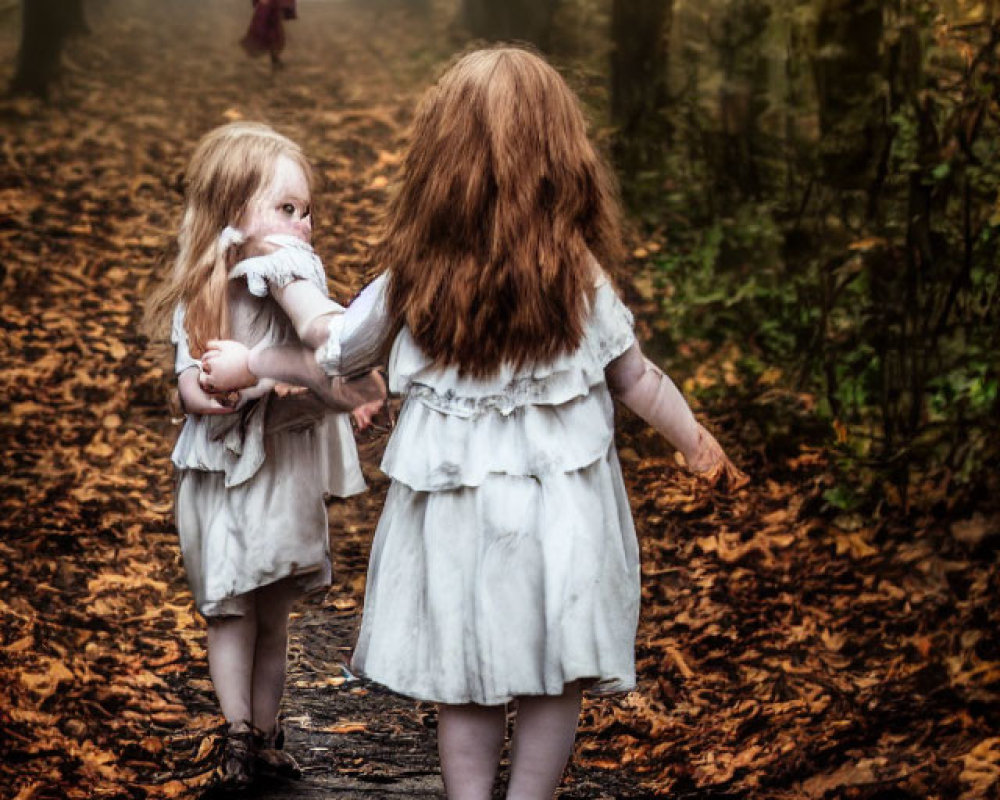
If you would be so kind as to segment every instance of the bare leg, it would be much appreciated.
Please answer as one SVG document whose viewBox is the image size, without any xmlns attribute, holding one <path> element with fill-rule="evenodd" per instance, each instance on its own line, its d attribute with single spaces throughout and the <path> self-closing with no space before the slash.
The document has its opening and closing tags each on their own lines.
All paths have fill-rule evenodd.
<svg viewBox="0 0 1000 800">
<path fill-rule="evenodd" d="M 241 617 L 211 618 L 208 622 L 208 659 L 210 672 L 222 712 L 230 726 L 225 738 L 220 767 L 220 776 L 224 784 L 236 787 L 247 787 L 255 779 L 251 748 L 253 705 L 252 685 L 253 681 L 253 656 L 257 625 L 255 613 L 251 612 Z"/>
<path fill-rule="evenodd" d="M 251 719 L 255 727 L 267 733 L 274 729 L 285 685 L 287 661 L 288 618 L 294 603 L 300 593 L 293 580 L 285 579 L 255 591 L 257 631 L 253 661 L 252 696 L 253 705 Z"/>
<path fill-rule="evenodd" d="M 504 706 L 456 705 L 438 704 L 438 747 L 446 793 L 449 800 L 490 800 L 506 732 L 506 714 Z"/>
<path fill-rule="evenodd" d="M 208 655 L 209 669 L 221 709 L 232 730 L 246 730 L 253 719 L 253 664 L 256 633 L 256 618 L 252 613 L 241 617 L 229 617 L 208 619 Z"/>
<path fill-rule="evenodd" d="M 556 696 L 519 697 L 511 759 L 511 776 L 507 800 L 551 800 L 559 784 L 573 745 L 580 711 L 582 695 L 580 683 L 566 685 L 564 694 Z"/>
</svg>

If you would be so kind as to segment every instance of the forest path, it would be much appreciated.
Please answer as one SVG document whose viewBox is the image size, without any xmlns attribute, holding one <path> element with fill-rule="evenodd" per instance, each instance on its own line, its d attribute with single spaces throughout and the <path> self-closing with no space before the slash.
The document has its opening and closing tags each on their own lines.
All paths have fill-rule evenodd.
<svg viewBox="0 0 1000 800">
<path fill-rule="evenodd" d="M 193 614 L 172 525 L 170 449 L 178 428 L 165 409 L 170 368 L 138 335 L 143 297 L 169 263 L 180 203 L 178 180 L 194 143 L 208 128 L 239 117 L 269 122 L 304 145 L 319 178 L 315 240 L 336 298 L 347 300 L 362 286 L 365 253 L 399 158 L 401 137 L 420 93 L 457 42 L 444 15 L 424 16 L 426 4 L 401 0 L 299 1 L 299 19 L 288 25 L 287 69 L 273 74 L 265 60 L 249 61 L 237 45 L 251 11 L 244 0 L 97 0 L 89 5 L 93 34 L 68 45 L 66 74 L 49 105 L 26 99 L 0 99 L 0 449 L 5 459 L 0 497 L 0 796 L 28 800 L 194 797 L 210 785 L 220 723 L 205 663 L 203 624 Z M 745 386 L 731 362 L 705 358 L 689 380 L 724 387 L 710 422 L 754 483 L 732 494 L 707 488 L 681 471 L 658 438 L 624 413 L 619 426 L 620 453 L 643 551 L 643 607 L 637 644 L 638 689 L 627 696 L 587 702 L 561 798 L 904 798 L 984 796 L 999 785 L 1000 583 L 992 541 L 973 522 L 951 527 L 945 508 L 939 521 L 915 530 L 901 514 L 873 519 L 830 512 L 823 493 L 833 485 L 830 455 L 795 438 L 795 421 L 814 399 L 773 385 Z M 325 598 L 305 603 L 294 619 L 286 707 L 289 747 L 304 763 L 303 782 L 260 787 L 263 798 L 440 797 L 433 710 L 357 681 L 345 671 L 361 608 L 367 554 L 386 483 L 376 470 L 384 439 L 362 446 L 372 492 L 329 506 L 336 584 Z M 654 292 L 622 273 L 619 283 L 636 312 L 639 337 L 648 340 L 657 307 Z M 12 65 L 18 42 L 9 14 L 0 21 L 0 62 Z M 781 440 L 761 434 L 775 419 L 788 424 Z"/>
</svg>

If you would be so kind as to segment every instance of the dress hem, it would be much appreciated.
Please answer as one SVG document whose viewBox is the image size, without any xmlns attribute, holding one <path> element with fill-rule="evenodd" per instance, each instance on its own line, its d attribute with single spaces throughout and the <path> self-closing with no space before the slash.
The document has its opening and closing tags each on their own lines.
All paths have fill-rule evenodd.
<svg viewBox="0 0 1000 800">
<path fill-rule="evenodd" d="M 504 705 L 520 697 L 555 697 L 559 694 L 542 691 L 513 692 L 493 697 L 477 699 L 469 696 L 456 696 L 443 699 L 441 694 L 433 696 L 429 693 L 409 692 L 396 688 L 368 674 L 361 668 L 352 663 L 350 668 L 353 674 L 371 682 L 399 696 L 422 702 L 428 702 L 447 705 L 465 705 L 470 704 L 486 706 Z M 588 696 L 606 696 L 618 694 L 627 694 L 635 690 L 637 685 L 635 680 L 627 681 L 620 678 L 598 678 L 592 675 L 569 676 L 564 682 L 563 686 L 578 681 L 592 681 L 582 692 Z"/>
<path fill-rule="evenodd" d="M 195 602 L 196 610 L 204 619 L 245 616 L 242 608 L 227 611 L 227 606 L 253 592 L 289 578 L 295 578 L 300 584 L 300 599 L 319 592 L 328 590 L 332 584 L 332 575 L 329 579 L 324 577 L 327 567 L 324 563 L 310 568 L 287 573 L 268 581 L 249 588 L 242 592 L 200 604 Z"/>
</svg>

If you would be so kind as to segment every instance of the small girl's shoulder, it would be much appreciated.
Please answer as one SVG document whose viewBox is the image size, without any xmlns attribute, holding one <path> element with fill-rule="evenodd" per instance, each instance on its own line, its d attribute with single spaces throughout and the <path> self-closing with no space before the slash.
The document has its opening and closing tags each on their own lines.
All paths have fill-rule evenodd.
<svg viewBox="0 0 1000 800">
<path fill-rule="evenodd" d="M 611 278 L 593 254 L 588 254 L 588 263 L 587 268 L 592 287 L 594 291 L 604 288 L 617 294 L 617 290 Z"/>
<path fill-rule="evenodd" d="M 607 281 L 607 275 L 597 259 L 592 253 L 588 252 L 587 257 L 587 264 L 586 268 L 588 277 L 590 278 L 594 287 L 598 286 Z"/>
<path fill-rule="evenodd" d="M 592 302 L 599 305 L 601 296 L 606 296 L 620 303 L 620 294 L 614 281 L 593 255 L 589 255 L 588 275 L 590 279 L 589 292 Z"/>
<path fill-rule="evenodd" d="M 591 351 L 603 366 L 622 353 L 635 341 L 634 326 L 634 317 L 622 300 L 610 276 L 592 255 L 589 266 L 592 279 L 593 294 L 590 300 L 585 337 Z"/>
</svg>

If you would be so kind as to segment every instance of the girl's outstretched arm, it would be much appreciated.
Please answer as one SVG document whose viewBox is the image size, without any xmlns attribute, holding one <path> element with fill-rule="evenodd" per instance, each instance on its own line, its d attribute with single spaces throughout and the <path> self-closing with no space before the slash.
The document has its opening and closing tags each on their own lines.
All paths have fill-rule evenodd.
<svg viewBox="0 0 1000 800">
<path fill-rule="evenodd" d="M 367 429 L 383 406 L 387 397 L 386 384 L 376 370 L 354 379 L 327 376 L 316 362 L 314 352 L 307 347 L 294 345 L 248 348 L 238 342 L 227 340 L 208 341 L 208 349 L 202 359 L 202 371 L 198 379 L 200 386 L 214 392 L 218 386 L 252 386 L 275 381 L 310 388 L 332 410 L 351 414 L 359 430 Z M 257 374 L 276 377 L 257 378 Z M 253 387 L 243 392 L 254 392 Z"/>
<path fill-rule="evenodd" d="M 307 348 L 281 346 L 249 349 L 233 340 L 208 342 L 208 349 L 202 359 L 202 386 L 213 391 L 243 388 L 264 377 L 307 386 L 321 393 L 321 375 L 361 375 L 377 364 L 389 326 L 384 302 L 385 278 L 381 277 L 368 285 L 343 313 L 329 310 L 331 301 L 307 281 L 294 281 L 283 288 L 273 290 L 273 295 L 286 311 Z"/>
<path fill-rule="evenodd" d="M 345 412 L 357 411 L 356 420 L 360 428 L 366 427 L 386 397 L 384 381 L 375 373 L 351 380 L 327 376 L 317 364 L 313 350 L 300 345 L 288 345 L 248 348 L 241 343 L 229 340 L 213 340 L 208 343 L 202 362 L 201 387 L 212 392 L 238 387 L 255 386 L 257 381 L 277 381 L 309 388 L 334 410 Z"/>
<path fill-rule="evenodd" d="M 344 312 L 344 308 L 325 295 L 312 283 L 306 280 L 295 280 L 283 287 L 275 286 L 271 288 L 271 294 L 291 320 L 300 340 L 313 352 L 326 341 L 332 321 Z"/>
<path fill-rule="evenodd" d="M 696 420 L 687 403 L 671 379 L 643 355 L 637 343 L 633 344 L 625 353 L 610 363 L 605 371 L 611 393 L 655 429 L 683 454 L 686 463 L 690 469 L 707 477 L 714 481 L 724 477 L 730 485 L 735 486 L 746 482 L 746 478 L 732 463 L 713 436 Z"/>
<path fill-rule="evenodd" d="M 330 298 L 324 288 L 325 276 L 321 262 L 310 246 L 288 236 L 274 234 L 261 236 L 252 236 L 240 244 L 229 276 L 231 280 L 246 279 L 249 292 L 259 297 L 270 294 L 289 318 L 300 340 L 314 350 L 325 340 L 330 319 L 345 309 Z"/>
<path fill-rule="evenodd" d="M 216 392 L 255 387 L 261 379 L 270 380 L 307 387 L 321 394 L 329 382 L 326 376 L 316 363 L 311 349 L 298 345 L 283 345 L 249 348 L 240 342 L 231 340 L 209 340 L 201 360 L 200 386 L 206 391 Z"/>
</svg>

